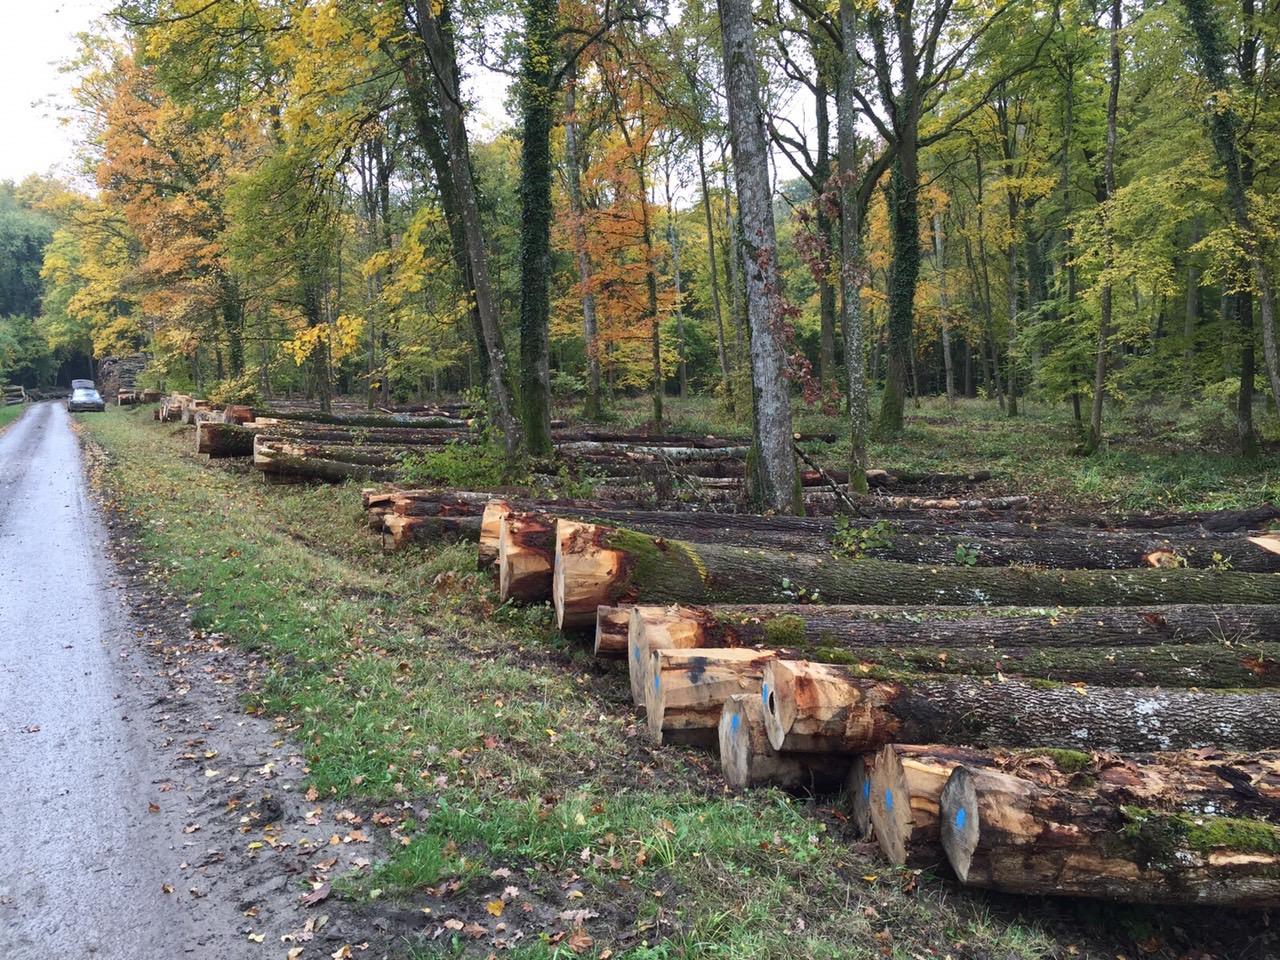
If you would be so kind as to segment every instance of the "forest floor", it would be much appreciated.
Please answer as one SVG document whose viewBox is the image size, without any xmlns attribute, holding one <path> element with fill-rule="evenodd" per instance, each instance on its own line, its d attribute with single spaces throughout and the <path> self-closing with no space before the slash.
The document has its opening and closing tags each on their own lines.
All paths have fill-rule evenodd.
<svg viewBox="0 0 1280 960">
<path fill-rule="evenodd" d="M 638 729 L 622 665 L 595 661 L 582 643 L 554 632 L 550 609 L 500 607 L 468 544 L 387 554 L 363 525 L 358 486 L 271 486 L 245 467 L 203 462 L 192 453 L 189 431 L 152 422 L 149 408 L 115 409 L 81 421 L 101 463 L 98 479 L 105 498 L 133 522 L 118 526 L 128 552 L 182 601 L 194 635 L 237 646 L 255 666 L 236 679 L 246 712 L 272 718 L 305 759 L 310 794 L 326 810 L 341 808 L 369 826 L 367 850 L 355 868 L 326 887 L 295 877 L 300 894 L 312 886 L 330 896 L 316 913 L 341 905 L 348 931 L 364 925 L 374 943 L 404 957 L 471 956 L 634 958 L 764 958 L 797 957 L 994 960 L 1068 957 L 1251 960 L 1274 956 L 1280 941 L 1258 914 L 1132 908 L 1089 901 L 1021 899 L 968 891 L 940 877 L 890 867 L 847 829 L 837 798 L 803 799 L 768 790 L 733 796 L 707 753 L 649 745 Z M 898 440 L 874 447 L 875 466 L 998 471 L 1008 489 L 1071 502 L 1076 509 L 1108 499 L 1125 509 L 1237 505 L 1280 496 L 1280 468 L 1275 457 L 1247 466 L 1206 446 L 1183 452 L 1158 429 L 1132 424 L 1133 438 L 1088 461 L 1071 455 L 1070 424 L 1034 412 L 1012 423 L 977 404 L 929 405 Z M 680 428 L 728 432 L 697 405 L 671 404 Z M 302 958 L 331 955 L 305 942 Z M 284 956 L 284 945 L 264 945 L 264 956 Z"/>
</svg>

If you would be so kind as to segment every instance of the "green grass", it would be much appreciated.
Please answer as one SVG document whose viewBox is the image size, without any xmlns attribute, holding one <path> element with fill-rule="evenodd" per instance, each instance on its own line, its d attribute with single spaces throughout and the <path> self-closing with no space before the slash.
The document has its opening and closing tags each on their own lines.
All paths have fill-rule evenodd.
<svg viewBox="0 0 1280 960">
<path fill-rule="evenodd" d="M 567 878 L 574 876 L 583 896 L 571 904 L 603 915 L 591 925 L 595 952 L 630 958 L 706 958 L 987 956 L 1021 960 L 1065 955 L 1063 945 L 1088 936 L 1069 907 L 1047 911 L 966 893 L 940 881 L 894 869 L 854 845 L 838 814 L 771 790 L 733 796 L 724 791 L 712 757 L 679 749 L 649 750 L 637 735 L 623 668 L 594 662 L 579 644 L 554 633 L 549 609 L 497 606 L 490 582 L 475 571 L 475 548 L 462 545 L 387 554 L 363 527 L 357 486 L 271 486 L 243 471 L 196 460 L 184 429 L 152 422 L 147 409 L 123 408 L 84 421 L 85 433 L 106 451 L 98 474 L 105 494 L 134 519 L 142 551 L 180 596 L 192 596 L 192 626 L 219 633 L 264 658 L 247 709 L 278 717 L 306 753 L 311 782 L 322 796 L 368 808 L 408 800 L 412 812 L 400 828 L 409 841 L 363 876 L 340 884 L 344 896 L 413 900 L 428 886 L 456 880 L 456 896 L 474 900 L 494 869 L 509 868 L 520 884 L 563 909 Z M 1115 919 L 1100 932 L 1099 956 L 1132 951 Z M 544 939 L 509 955 L 530 958 L 574 956 L 563 944 Z M 406 945 L 406 956 L 449 956 L 460 944 Z M 1138 913 L 1144 928 L 1162 922 L 1159 914 Z"/>
<path fill-rule="evenodd" d="M 19 418 L 27 409 L 28 404 L 16 404 L 0 406 L 0 431 L 2 431 L 8 426 Z"/>
</svg>

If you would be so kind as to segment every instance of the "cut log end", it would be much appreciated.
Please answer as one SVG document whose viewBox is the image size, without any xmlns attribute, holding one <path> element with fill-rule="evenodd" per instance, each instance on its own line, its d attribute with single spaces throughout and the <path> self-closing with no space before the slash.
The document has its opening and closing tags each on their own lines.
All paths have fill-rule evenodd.
<svg viewBox="0 0 1280 960">
<path fill-rule="evenodd" d="M 941 793 L 940 804 L 940 835 L 942 846 L 953 869 L 961 883 L 967 882 L 973 853 L 976 848 L 980 831 L 980 824 L 976 791 L 972 774 L 962 764 L 953 770 Z"/>
<path fill-rule="evenodd" d="M 632 607 L 628 605 L 598 605 L 596 617 L 596 632 L 593 650 L 594 655 L 599 658 L 620 659 L 628 657 L 629 641 L 629 630 Z"/>
<path fill-rule="evenodd" d="M 651 652 L 646 702 L 647 732 L 654 743 L 677 742 L 709 747 L 716 746 L 724 706 L 731 695 L 757 696 L 763 669 L 774 655 L 772 651 L 738 649 L 658 649 Z"/>
<path fill-rule="evenodd" d="M 478 545 L 478 569 L 485 570 L 493 568 L 498 559 L 502 520 L 512 511 L 507 501 L 499 499 L 493 499 L 485 506 L 481 521 L 481 530 Z"/>
<path fill-rule="evenodd" d="M 497 564 L 500 601 L 511 600 L 524 603 L 542 602 L 550 599 L 552 578 L 554 521 L 544 515 L 533 513 L 508 513 L 500 522 L 499 544 Z"/>
<path fill-rule="evenodd" d="M 729 786 L 738 790 L 761 785 L 754 768 L 750 726 L 754 718 L 759 724 L 763 725 L 763 712 L 757 698 L 749 695 L 738 694 L 730 697 L 723 708 L 718 730 L 718 741 L 722 771 Z"/>
<path fill-rule="evenodd" d="M 867 840 L 872 834 L 871 801 L 871 775 L 874 770 L 875 754 L 861 754 L 853 759 L 846 785 L 847 806 L 851 821 L 859 837 Z"/>
<path fill-rule="evenodd" d="M 877 842 L 888 860 L 897 865 L 906 864 L 908 857 L 908 848 L 914 825 L 911 791 L 899 755 L 891 745 L 883 748 L 876 756 L 869 780 L 870 814 Z"/>
<path fill-rule="evenodd" d="M 614 601 L 611 590 L 624 563 L 624 555 L 601 544 L 605 528 L 592 524 L 560 519 L 556 523 L 552 594 L 558 627 L 565 630 L 589 627 L 594 624 L 597 607 Z"/>
</svg>

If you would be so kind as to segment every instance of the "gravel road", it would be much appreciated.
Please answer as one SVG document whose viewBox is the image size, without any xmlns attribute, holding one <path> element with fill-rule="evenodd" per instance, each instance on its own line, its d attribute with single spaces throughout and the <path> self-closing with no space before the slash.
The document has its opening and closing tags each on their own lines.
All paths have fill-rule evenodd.
<svg viewBox="0 0 1280 960">
<path fill-rule="evenodd" d="M 302 803 L 305 763 L 270 720 L 246 716 L 239 705 L 239 678 L 252 670 L 235 651 L 187 629 L 182 610 L 153 596 L 113 559 L 107 526 L 88 492 L 79 444 L 63 405 L 42 402 L 0 435 L 0 946 L 6 960 L 89 957 L 116 960 L 280 958 L 299 945 L 302 958 L 326 957 L 358 932 L 335 911 L 321 920 L 298 903 L 306 877 L 320 877 L 314 865 L 335 825 L 321 805 Z M 321 865 L 338 871 L 349 858 L 343 855 Z"/>
</svg>

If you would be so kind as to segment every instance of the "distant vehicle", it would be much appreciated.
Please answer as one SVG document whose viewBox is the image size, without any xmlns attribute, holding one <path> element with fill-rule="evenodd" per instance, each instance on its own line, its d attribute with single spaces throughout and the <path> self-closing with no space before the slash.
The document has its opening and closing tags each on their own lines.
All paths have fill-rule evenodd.
<svg viewBox="0 0 1280 960">
<path fill-rule="evenodd" d="M 73 380 L 73 393 L 68 401 L 68 412 L 105 412 L 105 403 L 91 380 Z"/>
</svg>

